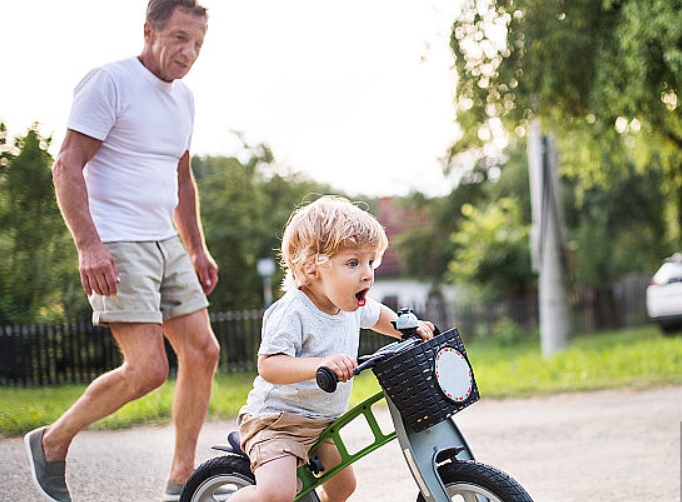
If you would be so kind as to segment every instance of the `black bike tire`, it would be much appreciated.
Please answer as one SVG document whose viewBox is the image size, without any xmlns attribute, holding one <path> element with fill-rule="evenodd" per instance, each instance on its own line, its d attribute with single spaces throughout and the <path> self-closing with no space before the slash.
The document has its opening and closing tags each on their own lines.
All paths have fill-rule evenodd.
<svg viewBox="0 0 682 502">
<path fill-rule="evenodd" d="M 454 490 L 459 488 L 476 493 L 481 488 L 489 492 L 503 502 L 533 502 L 531 497 L 521 485 L 513 478 L 504 472 L 494 467 L 474 461 L 455 461 L 444 464 L 439 467 L 438 471 L 442 481 L 452 498 Z M 421 493 L 417 496 L 417 502 L 426 502 Z"/>
<path fill-rule="evenodd" d="M 233 483 L 242 487 L 255 484 L 255 479 L 253 473 L 251 472 L 248 459 L 244 457 L 233 455 L 224 456 L 213 458 L 203 463 L 195 469 L 186 482 L 180 496 L 180 502 L 198 502 L 194 495 L 205 483 L 217 478 L 232 478 L 240 483 Z"/>
</svg>

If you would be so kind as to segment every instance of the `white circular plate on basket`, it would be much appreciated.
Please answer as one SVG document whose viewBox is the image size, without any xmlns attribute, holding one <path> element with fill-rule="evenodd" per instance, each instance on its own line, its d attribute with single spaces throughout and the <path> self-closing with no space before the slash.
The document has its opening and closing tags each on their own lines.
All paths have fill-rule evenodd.
<svg viewBox="0 0 682 502">
<path fill-rule="evenodd" d="M 438 352 L 435 359 L 435 373 L 438 384 L 445 395 L 451 400 L 458 403 L 462 403 L 468 399 L 472 391 L 473 385 L 473 381 L 471 369 L 468 363 L 464 357 L 458 350 L 449 347 L 445 347 Z"/>
</svg>

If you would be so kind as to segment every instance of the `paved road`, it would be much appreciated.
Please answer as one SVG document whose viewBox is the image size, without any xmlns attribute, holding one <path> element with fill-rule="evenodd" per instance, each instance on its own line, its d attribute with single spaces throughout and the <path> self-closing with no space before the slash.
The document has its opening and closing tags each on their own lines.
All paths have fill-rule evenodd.
<svg viewBox="0 0 682 502">
<path fill-rule="evenodd" d="M 604 502 L 678 502 L 680 498 L 680 457 L 682 406 L 682 386 L 641 392 L 604 391 L 527 399 L 483 400 L 458 415 L 458 421 L 478 459 L 507 471 L 525 487 L 536 502 L 573 502 L 589 500 Z M 116 501 L 134 502 L 159 501 L 172 445 L 172 428 L 164 427 L 138 427 L 127 431 L 107 432 L 87 431 L 78 436 L 72 447 L 68 470 L 68 479 L 75 502 Z M 359 487 L 351 502 L 375 500 L 388 502 L 415 501 L 416 489 L 404 464 L 397 443 L 394 442 L 356 464 Z M 27 502 L 40 500 L 32 486 L 21 438 L 0 441 L 0 502 Z M 234 427 L 234 420 L 207 422 L 200 438 L 198 462 L 213 456 L 209 445 L 222 441 L 223 435 Z M 351 432 L 345 440 L 350 444 L 368 434 L 364 429 Z"/>
</svg>

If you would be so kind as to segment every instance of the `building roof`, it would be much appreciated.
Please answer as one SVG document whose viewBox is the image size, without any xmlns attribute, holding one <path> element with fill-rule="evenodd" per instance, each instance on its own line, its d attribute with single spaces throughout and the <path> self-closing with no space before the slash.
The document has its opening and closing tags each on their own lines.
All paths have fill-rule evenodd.
<svg viewBox="0 0 682 502">
<path fill-rule="evenodd" d="M 414 206 L 410 205 L 403 199 L 396 199 L 392 197 L 383 197 L 378 199 L 377 204 L 377 212 L 376 216 L 378 220 L 384 227 L 389 240 L 389 246 L 383 258 L 381 266 L 376 271 L 376 276 L 395 276 L 402 275 L 404 271 L 404 267 L 402 262 L 393 243 L 397 237 L 416 226 L 425 224 L 428 219 L 425 214 L 415 211 Z"/>
</svg>

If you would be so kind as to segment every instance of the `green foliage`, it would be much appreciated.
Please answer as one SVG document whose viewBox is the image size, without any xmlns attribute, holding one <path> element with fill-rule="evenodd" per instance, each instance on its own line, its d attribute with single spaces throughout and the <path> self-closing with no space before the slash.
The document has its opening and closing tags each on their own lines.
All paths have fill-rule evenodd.
<svg viewBox="0 0 682 502">
<path fill-rule="evenodd" d="M 457 93 L 458 119 L 464 131 L 462 138 L 452 148 L 452 158 L 479 158 L 478 165 L 497 165 L 504 161 L 500 153 L 488 155 L 487 163 L 481 160 L 484 151 L 509 134 L 524 137 L 531 119 L 540 119 L 546 132 L 551 130 L 559 139 L 561 169 L 576 180 L 576 185 L 591 189 L 597 185 L 605 192 L 631 175 L 633 170 L 641 175 L 653 167 L 665 174 L 650 190 L 651 194 L 663 195 L 668 234 L 668 241 L 679 247 L 682 243 L 682 179 L 679 175 L 682 158 L 682 117 L 679 113 L 679 95 L 682 82 L 682 3 L 678 0 L 573 1 L 553 0 L 538 2 L 532 0 L 485 2 L 464 0 L 461 14 L 454 25 L 451 41 L 459 77 Z M 660 257 L 666 254 L 668 242 L 655 231 L 652 237 L 663 245 L 652 251 Z M 502 124 L 504 132 L 495 131 L 496 124 Z"/>
<path fill-rule="evenodd" d="M 487 292 L 486 296 L 492 299 L 511 298 L 521 296 L 527 291 L 533 280 L 528 249 L 529 237 L 529 227 L 521 222 L 521 212 L 517 202 L 510 198 L 503 198 L 495 202 L 491 202 L 485 209 L 478 209 L 471 205 L 463 206 L 462 211 L 466 217 L 459 229 L 451 238 L 457 247 L 449 268 L 450 276 L 455 283 L 466 284 L 478 284 Z"/>
<path fill-rule="evenodd" d="M 448 238 L 459 226 L 464 219 L 461 209 L 464 204 L 475 204 L 479 201 L 484 201 L 484 184 L 471 182 L 461 184 L 448 195 L 440 198 L 426 199 L 421 194 L 415 194 L 405 201 L 413 206 L 415 211 L 427 215 L 427 223 L 410 229 L 389 244 L 396 251 L 402 259 L 407 275 L 420 279 L 438 283 L 443 281 L 450 261 L 455 250 L 455 246 Z"/>
<path fill-rule="evenodd" d="M 278 165 L 267 147 L 261 145 L 257 147 L 246 147 L 250 156 L 244 164 L 235 158 L 217 157 L 193 158 L 193 168 L 197 174 L 201 203 L 201 212 L 208 246 L 219 267 L 219 283 L 210 298 L 212 311 L 217 312 L 236 309 L 263 307 L 263 288 L 262 279 L 257 273 L 256 264 L 259 259 L 268 257 L 278 260 L 279 239 L 292 210 L 312 194 L 330 193 L 331 189 L 294 173 L 288 172 Z M 279 285 L 282 279 L 282 272 L 278 270 L 272 280 L 276 299 Z"/>
<path fill-rule="evenodd" d="M 12 146 L 7 146 L 5 126 L 1 125 L 2 140 L 0 147 L 0 254 L 4 258 L 0 262 L 0 322 L 27 323 L 39 321 L 47 322 L 63 318 L 65 311 L 78 304 L 72 295 L 74 290 L 80 289 L 79 278 L 73 264 L 76 260 L 73 247 L 55 200 L 51 174 L 52 157 L 47 151 L 51 138 L 42 138 L 36 124 L 22 137 L 15 140 Z M 71 275 L 75 269 L 76 277 Z"/>
<path fill-rule="evenodd" d="M 41 137 L 36 124 L 25 135 L 8 144 L 5 125 L 0 122 L 0 253 L 4 259 L 0 263 L 0 323 L 25 324 L 59 322 L 65 319 L 82 319 L 90 316 L 90 308 L 80 283 L 77 254 L 71 237 L 56 204 L 51 173 L 52 158 L 48 151 L 50 139 Z M 269 257 L 276 259 L 282 230 L 293 209 L 316 194 L 332 193 L 332 189 L 287 170 L 276 163 L 271 151 L 264 145 L 254 147 L 243 145 L 249 157 L 244 163 L 235 158 L 219 157 L 193 158 L 193 165 L 200 191 L 201 211 L 207 243 L 220 268 L 218 285 L 210 298 L 214 312 L 238 309 L 262 308 L 263 304 L 263 282 L 256 269 L 258 259 Z M 283 275 L 279 270 L 271 280 L 276 294 Z"/>
<path fill-rule="evenodd" d="M 579 177 L 573 178 L 565 177 L 566 217 L 569 234 L 575 253 L 572 274 L 576 283 L 593 286 L 606 286 L 629 273 L 655 270 L 660 264 L 660 256 L 671 254 L 675 249 L 665 246 L 664 237 L 666 233 L 665 216 L 665 197 L 658 191 L 651 188 L 658 186 L 664 173 L 655 166 L 643 173 L 637 172 L 632 165 L 621 165 L 620 169 L 629 175 L 615 179 L 607 189 L 600 185 L 594 185 L 589 189 L 582 186 Z"/>
<path fill-rule="evenodd" d="M 486 341 L 503 346 L 511 347 L 528 341 L 540 334 L 535 330 L 530 332 L 522 328 L 518 323 L 507 317 L 503 317 L 494 324 L 487 340 L 484 337 L 482 341 Z"/>
</svg>

